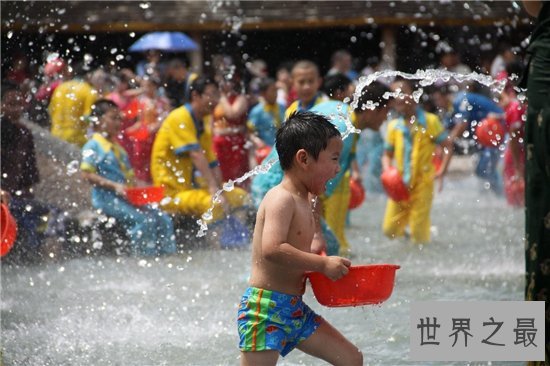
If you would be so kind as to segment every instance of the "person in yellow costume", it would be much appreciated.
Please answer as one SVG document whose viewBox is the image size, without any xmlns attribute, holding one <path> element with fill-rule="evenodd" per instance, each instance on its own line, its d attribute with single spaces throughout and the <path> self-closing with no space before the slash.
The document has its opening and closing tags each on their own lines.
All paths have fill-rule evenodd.
<svg viewBox="0 0 550 366">
<path fill-rule="evenodd" d="M 428 243 L 430 239 L 430 214 L 434 192 L 434 180 L 439 180 L 439 192 L 443 186 L 443 178 L 446 172 L 453 153 L 453 144 L 438 117 L 421 109 L 412 98 L 413 89 L 408 80 L 395 80 L 391 87 L 392 91 L 398 94 L 394 102 L 394 108 L 399 113 L 400 117 L 391 121 L 388 127 L 382 160 L 382 171 L 389 169 L 393 160 L 411 194 L 409 200 L 397 202 L 388 198 L 383 225 L 383 231 L 385 235 L 391 238 L 401 237 L 405 235 L 405 228 L 409 226 L 411 239 L 416 243 Z M 432 160 L 436 145 L 440 145 L 445 152 L 441 166 L 436 173 Z"/>
<path fill-rule="evenodd" d="M 52 95 L 48 108 L 51 121 L 51 131 L 52 135 L 81 147 L 87 142 L 86 132 L 89 125 L 85 117 L 91 113 L 91 108 L 97 98 L 97 93 L 89 83 L 84 78 L 84 70 L 79 66 L 68 69 L 75 72 L 75 77 L 68 81 L 61 83 L 55 90 Z"/>
<path fill-rule="evenodd" d="M 333 100 L 321 103 L 311 109 L 312 112 L 319 113 L 328 117 L 332 123 L 336 125 L 342 134 L 348 130 L 345 119 L 349 118 L 354 127 L 362 130 L 366 128 L 379 129 L 386 118 L 389 107 L 388 100 L 382 96 L 390 90 L 382 84 L 375 82 L 362 89 L 355 108 L 345 103 L 345 98 L 351 96 L 351 80 L 343 74 L 334 74 L 327 77 L 325 81 L 325 92 Z M 329 228 L 339 241 L 339 255 L 350 256 L 351 248 L 345 234 L 346 221 L 349 210 L 350 192 L 350 176 L 356 178 L 361 176 L 355 155 L 359 134 L 351 133 L 344 141 L 344 145 L 340 157 L 341 170 L 334 179 L 329 182 L 325 194 L 321 196 L 322 208 L 322 214 Z M 364 107 L 370 102 L 378 104 L 376 108 L 372 110 Z M 330 245 L 330 238 L 326 238 L 328 247 Z"/>
<path fill-rule="evenodd" d="M 285 121 L 294 111 L 309 111 L 314 106 L 329 99 L 324 94 L 319 91 L 322 83 L 322 79 L 317 65 L 311 61 L 307 60 L 302 60 L 295 63 L 291 72 L 292 86 L 296 92 L 298 98 L 286 109 L 285 116 Z"/>
<path fill-rule="evenodd" d="M 161 207 L 170 212 L 188 215 L 201 216 L 212 206 L 212 197 L 222 187 L 222 177 L 215 154 L 212 148 L 212 138 L 209 126 L 210 115 L 219 100 L 219 93 L 218 88 L 214 81 L 203 77 L 199 77 L 191 83 L 191 102 L 172 111 L 163 122 L 158 132 L 152 149 L 151 164 L 151 173 L 154 186 L 164 186 L 166 196 L 171 199 L 166 202 L 162 202 Z M 216 204 L 212 213 L 215 221 L 223 218 L 224 209 L 242 207 L 248 194 L 243 190 L 236 187 L 232 191 L 226 192 L 220 197 L 221 204 Z"/>
</svg>

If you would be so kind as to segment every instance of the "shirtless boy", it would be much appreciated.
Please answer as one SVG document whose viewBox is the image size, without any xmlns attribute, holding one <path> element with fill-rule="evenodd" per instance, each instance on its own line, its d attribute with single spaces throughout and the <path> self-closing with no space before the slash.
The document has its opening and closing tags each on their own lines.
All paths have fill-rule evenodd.
<svg viewBox="0 0 550 366">
<path fill-rule="evenodd" d="M 304 276 L 307 271 L 321 272 L 331 279 L 336 280 L 346 275 L 351 262 L 347 259 L 335 256 L 326 257 L 311 253 L 311 246 L 316 236 L 321 235 L 317 219 L 314 215 L 313 199 L 324 192 L 326 183 L 338 173 L 342 140 L 338 129 L 324 117 L 310 112 L 299 112 L 292 114 L 277 133 L 276 146 L 284 176 L 282 182 L 267 193 L 258 210 L 253 240 L 250 286 L 242 297 L 238 315 L 238 327 L 240 339 L 241 365 L 275 365 L 280 353 L 283 357 L 295 348 L 335 365 L 362 365 L 363 357 L 361 351 L 325 320 L 313 312 L 302 300 L 305 284 Z"/>
</svg>

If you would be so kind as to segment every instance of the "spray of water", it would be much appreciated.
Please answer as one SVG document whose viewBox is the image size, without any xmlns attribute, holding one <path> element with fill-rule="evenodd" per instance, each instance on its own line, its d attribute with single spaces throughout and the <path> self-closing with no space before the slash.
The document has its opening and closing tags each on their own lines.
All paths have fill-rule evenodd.
<svg viewBox="0 0 550 366">
<path fill-rule="evenodd" d="M 491 76 L 474 72 L 467 74 L 463 74 L 437 69 L 428 69 L 426 70 L 417 70 L 414 74 L 391 70 L 385 70 L 376 72 L 367 76 L 361 77 L 355 89 L 351 103 L 349 99 L 344 100 L 345 103 L 349 103 L 351 107 L 345 113 L 340 106 L 337 112 L 337 116 L 330 116 L 330 118 L 341 118 L 346 123 L 346 130 L 342 134 L 342 139 L 346 139 L 351 133 L 360 133 L 360 131 L 354 127 L 351 121 L 351 112 L 357 108 L 375 110 L 379 103 L 372 101 L 368 101 L 363 106 L 358 106 L 361 91 L 379 78 L 390 78 L 401 77 L 410 80 L 419 80 L 420 87 L 411 94 L 416 103 L 419 103 L 424 90 L 422 87 L 430 86 L 438 82 L 442 82 L 446 83 L 453 80 L 461 84 L 468 81 L 473 81 L 488 87 L 495 93 L 502 93 L 506 84 L 506 80 L 495 80 Z M 197 222 L 199 226 L 197 237 L 205 236 L 208 229 L 207 222 L 213 218 L 212 212 L 216 204 L 220 204 L 220 196 L 225 191 L 229 192 L 234 189 L 234 183 L 241 183 L 249 178 L 259 174 L 265 173 L 279 160 L 273 159 L 268 162 L 260 165 L 235 180 L 231 180 L 225 183 L 222 189 L 218 190 L 212 199 L 212 204 Z M 405 96 L 399 91 L 386 93 L 383 98 L 388 99 L 392 97 L 397 98 Z"/>
</svg>

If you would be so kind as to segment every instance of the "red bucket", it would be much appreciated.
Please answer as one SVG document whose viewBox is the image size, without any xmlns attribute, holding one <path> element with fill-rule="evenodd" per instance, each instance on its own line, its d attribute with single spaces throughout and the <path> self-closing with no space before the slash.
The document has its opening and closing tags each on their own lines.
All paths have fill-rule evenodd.
<svg viewBox="0 0 550 366">
<path fill-rule="evenodd" d="M 391 167 L 385 171 L 381 175 L 381 181 L 384 188 L 388 196 L 393 200 L 397 202 L 402 201 L 407 201 L 410 197 L 409 191 L 402 179 L 402 178 L 396 167 Z"/>
<path fill-rule="evenodd" d="M 475 132 L 478 142 L 482 145 L 486 147 L 497 147 L 504 142 L 505 130 L 502 124 L 498 119 L 492 118 L 486 118 L 477 125 Z"/>
<path fill-rule="evenodd" d="M 127 198 L 132 204 L 137 205 L 144 205 L 161 201 L 164 197 L 164 188 L 160 186 L 151 186 L 147 187 L 138 187 L 128 188 L 126 191 Z"/>
<path fill-rule="evenodd" d="M 17 224 L 15 220 L 9 211 L 8 207 L 4 204 L 1 204 L 1 234 L 0 253 L 0 257 L 4 256 L 10 251 L 14 244 L 17 234 Z"/>
<path fill-rule="evenodd" d="M 356 306 L 378 304 L 383 302 L 389 298 L 393 290 L 396 270 L 400 268 L 400 265 L 386 264 L 378 264 L 374 265 L 351 266 L 347 275 L 334 282 L 320 272 L 311 272 L 307 274 L 317 301 L 321 304 L 328 307 L 341 307 Z"/>
<path fill-rule="evenodd" d="M 365 191 L 361 183 L 358 181 L 354 179 L 350 179 L 350 192 L 349 209 L 354 209 L 360 207 L 363 202 L 365 199 Z"/>
</svg>

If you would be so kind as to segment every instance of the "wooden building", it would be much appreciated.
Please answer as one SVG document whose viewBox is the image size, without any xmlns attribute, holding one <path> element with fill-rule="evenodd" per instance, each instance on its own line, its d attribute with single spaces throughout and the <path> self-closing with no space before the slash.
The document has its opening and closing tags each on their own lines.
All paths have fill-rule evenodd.
<svg viewBox="0 0 550 366">
<path fill-rule="evenodd" d="M 194 67 L 200 70 L 214 54 L 228 54 L 243 61 L 258 58 L 264 59 L 273 67 L 286 60 L 309 58 L 318 62 L 323 69 L 327 68 L 330 55 L 335 49 L 347 49 L 364 64 L 370 56 L 382 58 L 389 64 L 407 72 L 437 61 L 437 47 L 443 41 L 456 49 L 470 65 L 476 63 L 483 52 L 494 52 L 496 45 L 503 40 L 519 47 L 531 29 L 531 20 L 517 1 L 253 1 L 221 0 L 198 1 L 176 1 L 1 1 L 2 32 L 2 60 L 20 49 L 39 58 L 43 52 L 58 50 L 72 54 L 90 52 L 104 59 L 123 52 L 141 35 L 149 31 L 176 30 L 185 32 L 201 45 L 200 50 L 188 55 Z M 122 61 L 134 62 L 137 57 L 130 55 Z"/>
</svg>

